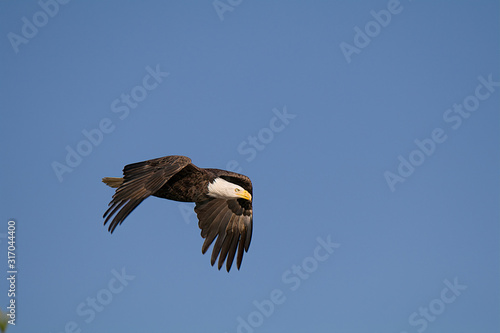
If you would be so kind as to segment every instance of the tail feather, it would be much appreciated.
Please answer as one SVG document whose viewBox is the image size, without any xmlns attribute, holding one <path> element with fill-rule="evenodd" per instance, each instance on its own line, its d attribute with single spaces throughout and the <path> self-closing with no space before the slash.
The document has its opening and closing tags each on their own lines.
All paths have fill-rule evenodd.
<svg viewBox="0 0 500 333">
<path fill-rule="evenodd" d="M 123 178 L 109 177 L 104 177 L 103 179 L 102 177 L 102 182 L 109 186 L 113 188 L 117 188 L 121 185 L 122 185 L 124 179 Z"/>
</svg>

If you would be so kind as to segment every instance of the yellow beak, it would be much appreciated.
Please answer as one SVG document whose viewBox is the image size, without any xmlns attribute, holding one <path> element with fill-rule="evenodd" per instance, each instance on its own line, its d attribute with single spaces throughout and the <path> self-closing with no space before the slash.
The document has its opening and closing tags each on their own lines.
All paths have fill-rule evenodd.
<svg viewBox="0 0 500 333">
<path fill-rule="evenodd" d="M 250 193 L 248 191 L 244 190 L 245 191 L 241 191 L 237 193 L 237 197 L 238 196 L 242 198 L 247 200 L 252 201 L 252 197 Z"/>
</svg>

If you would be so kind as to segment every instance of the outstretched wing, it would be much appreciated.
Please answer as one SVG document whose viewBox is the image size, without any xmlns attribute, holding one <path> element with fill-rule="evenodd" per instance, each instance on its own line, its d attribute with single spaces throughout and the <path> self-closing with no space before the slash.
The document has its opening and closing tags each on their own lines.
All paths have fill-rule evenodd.
<svg viewBox="0 0 500 333">
<path fill-rule="evenodd" d="M 237 255 L 237 268 L 240 269 L 244 251 L 247 252 L 249 248 L 252 234 L 253 215 L 251 202 L 243 199 L 208 199 L 208 200 L 196 203 L 195 211 L 198 217 L 201 230 L 201 235 L 205 240 L 201 250 L 204 255 L 216 237 L 217 239 L 214 244 L 211 259 L 211 263 L 213 266 L 218 256 L 218 269 L 220 269 L 226 259 L 226 268 L 228 273 L 232 265 L 235 255 Z"/>
<path fill-rule="evenodd" d="M 108 230 L 112 233 L 117 226 L 122 223 L 127 216 L 146 198 L 160 189 L 169 179 L 186 166 L 191 163 L 190 158 L 183 156 L 169 156 L 126 165 L 123 170 L 123 183 L 118 187 L 109 204 L 109 207 L 103 216 L 105 219 L 104 226 L 113 215 L 115 215 L 109 226 Z"/>
</svg>

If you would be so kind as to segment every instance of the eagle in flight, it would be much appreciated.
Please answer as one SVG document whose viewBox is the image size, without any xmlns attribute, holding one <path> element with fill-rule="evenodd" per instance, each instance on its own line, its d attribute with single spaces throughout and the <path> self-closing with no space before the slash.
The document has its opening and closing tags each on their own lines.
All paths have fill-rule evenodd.
<svg viewBox="0 0 500 333">
<path fill-rule="evenodd" d="M 241 265 L 244 251 L 248 251 L 250 244 L 252 233 L 253 216 L 252 211 L 252 183 L 248 177 L 240 174 L 218 169 L 200 168 L 191 163 L 191 159 L 184 156 L 167 156 L 146 161 L 126 165 L 123 170 L 123 178 L 106 177 L 101 180 L 106 184 L 116 189 L 108 208 L 103 216 L 105 225 L 110 222 L 108 230 L 112 233 L 143 200 L 152 195 L 161 198 L 183 202 L 194 202 L 196 205 L 194 209 L 198 217 L 201 236 L 205 239 L 202 248 L 203 255 L 215 240 L 210 263 L 214 265 L 218 256 L 218 269 L 220 270 L 226 260 L 226 270 L 229 272 L 235 256 L 238 270 Z"/>
</svg>

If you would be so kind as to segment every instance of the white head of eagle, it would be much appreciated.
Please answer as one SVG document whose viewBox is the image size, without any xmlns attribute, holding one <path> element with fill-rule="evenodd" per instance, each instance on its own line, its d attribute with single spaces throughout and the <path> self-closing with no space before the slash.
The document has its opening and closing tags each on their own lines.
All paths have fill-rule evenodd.
<svg viewBox="0 0 500 333">
<path fill-rule="evenodd" d="M 208 195 L 215 198 L 228 199 L 242 198 L 251 201 L 252 197 L 251 194 L 240 186 L 227 181 L 219 177 L 214 179 L 214 181 L 208 185 Z"/>
</svg>

